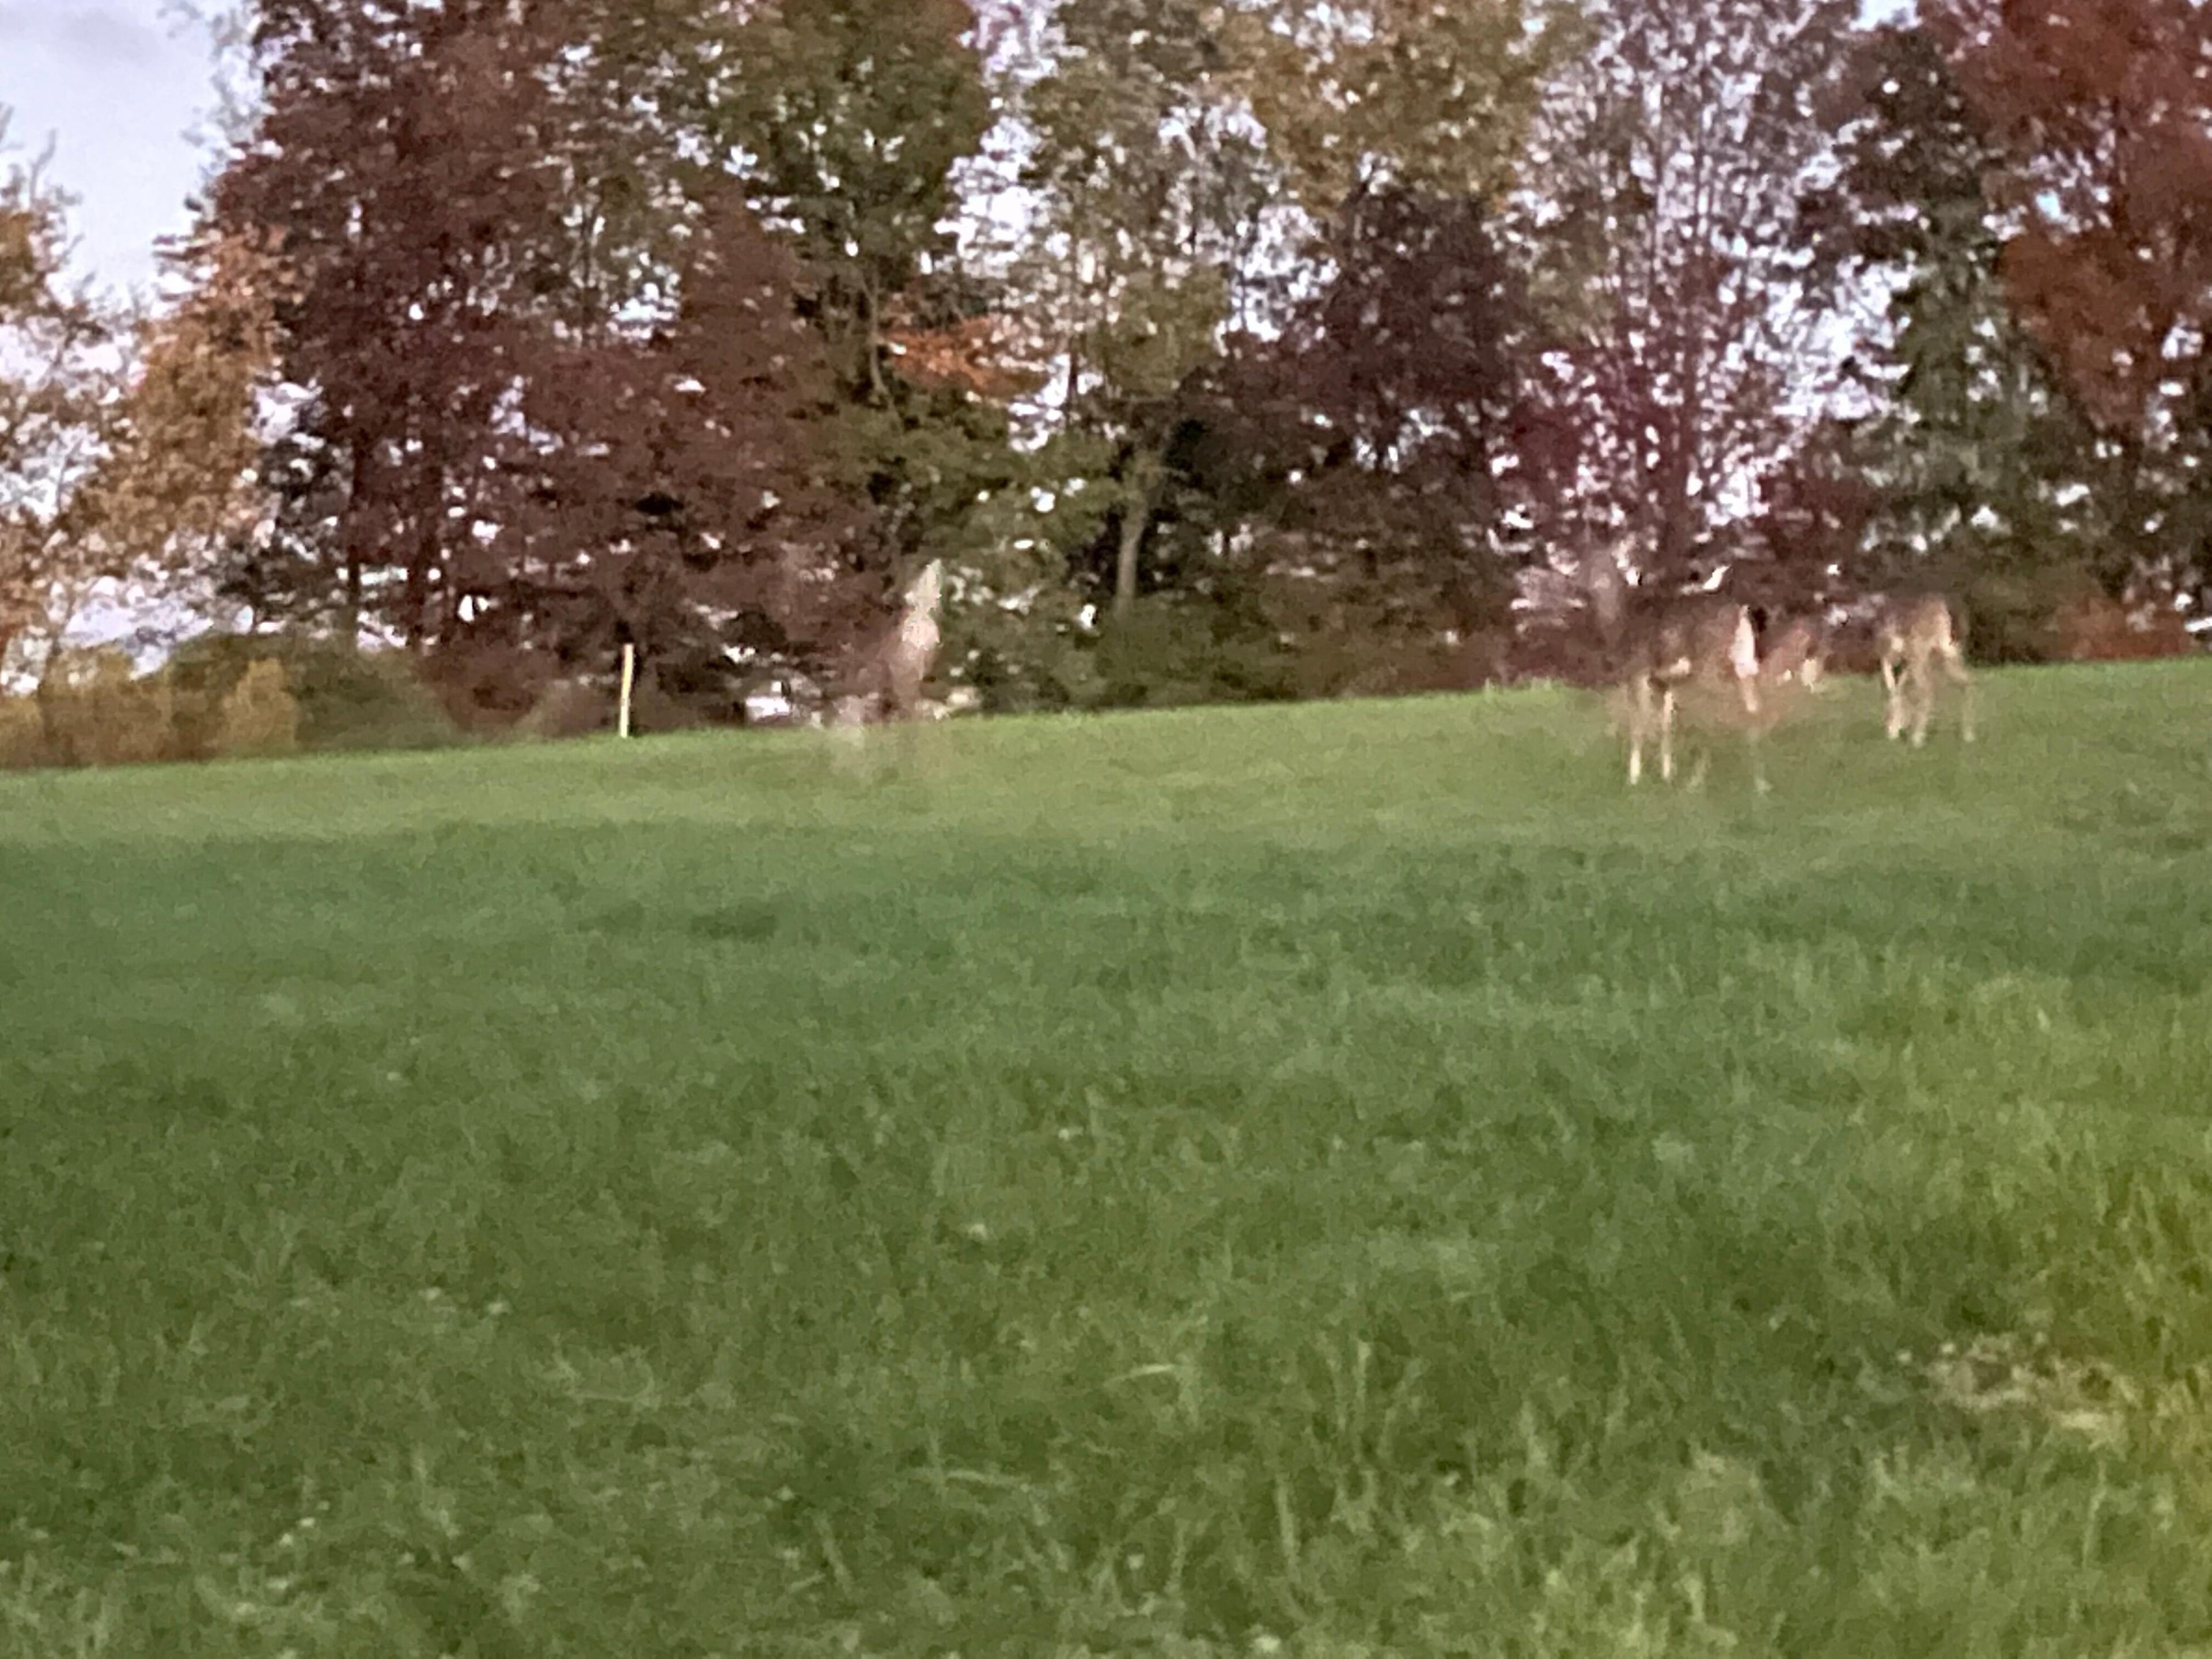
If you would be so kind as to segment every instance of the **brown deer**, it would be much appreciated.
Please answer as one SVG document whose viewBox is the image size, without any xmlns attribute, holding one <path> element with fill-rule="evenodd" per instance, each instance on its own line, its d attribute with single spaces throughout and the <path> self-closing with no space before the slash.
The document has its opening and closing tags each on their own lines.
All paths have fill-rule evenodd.
<svg viewBox="0 0 2212 1659">
<path fill-rule="evenodd" d="M 1592 595 L 1601 635 L 1612 651 L 1615 681 L 1626 693 L 1629 707 L 1628 783 L 1641 782 L 1644 744 L 1656 734 L 1662 781 L 1672 781 L 1674 769 L 1674 737 L 1680 693 L 1694 686 L 1715 686 L 1732 692 L 1741 703 L 1754 787 L 1763 793 L 1767 787 L 1759 750 L 1759 666 L 1755 633 L 1748 605 L 1713 593 L 1632 599 L 1620 580 L 1617 552 L 1599 550 L 1591 575 Z"/>
<path fill-rule="evenodd" d="M 1923 746 L 1936 699 L 1935 669 L 1940 665 L 1943 677 L 1961 691 L 1961 740 L 1971 744 L 1975 738 L 1975 688 L 1964 663 L 1950 605 L 1941 595 L 1931 594 L 1884 602 L 1875 618 L 1875 641 L 1886 696 L 1886 736 L 1893 740 L 1908 732 L 1912 747 Z"/>
<path fill-rule="evenodd" d="M 1662 781 L 1672 781 L 1674 775 L 1674 737 L 1681 692 L 1699 685 L 1733 690 L 1742 706 L 1754 787 L 1763 793 L 1767 787 L 1759 749 L 1761 708 L 1757 650 L 1748 609 L 1739 602 L 1701 594 L 1658 600 L 1638 608 L 1628 619 L 1621 678 L 1630 698 L 1630 750 L 1627 777 L 1631 786 L 1641 781 L 1644 744 L 1656 732 Z"/>
<path fill-rule="evenodd" d="M 920 709 L 921 690 L 935 659 L 942 639 L 938 618 L 943 594 L 942 561 L 933 560 L 908 589 L 899 620 L 861 648 L 850 692 L 837 701 L 836 724 L 855 726 L 879 720 L 913 719 Z"/>
<path fill-rule="evenodd" d="M 1760 650 L 1760 677 L 1771 687 L 1793 686 L 1817 696 L 1825 682 L 1831 631 L 1825 618 L 1815 615 L 1790 617 L 1768 629 Z"/>
</svg>

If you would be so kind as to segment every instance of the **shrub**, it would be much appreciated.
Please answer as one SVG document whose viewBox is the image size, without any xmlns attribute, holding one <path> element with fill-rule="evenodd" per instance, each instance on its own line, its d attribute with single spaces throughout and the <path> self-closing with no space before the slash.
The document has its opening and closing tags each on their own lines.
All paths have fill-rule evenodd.
<svg viewBox="0 0 2212 1659">
<path fill-rule="evenodd" d="M 2073 661 L 2154 659 L 2191 653 L 2197 648 L 2182 616 L 2169 605 L 2151 605 L 2135 611 L 2103 592 L 2081 594 L 2063 605 L 2056 620 L 2060 654 Z"/>
<path fill-rule="evenodd" d="M 708 723 L 705 713 L 695 703 L 672 694 L 659 676 L 641 672 L 633 690 L 633 730 L 638 733 L 666 732 L 696 729 Z"/>
<path fill-rule="evenodd" d="M 437 653 L 426 663 L 424 680 L 448 716 L 463 731 L 487 735 L 510 731 L 527 716 L 556 681 L 560 664 L 546 653 L 485 641 L 474 641 Z"/>
<path fill-rule="evenodd" d="M 137 678 L 129 655 L 117 650 L 64 652 L 50 665 L 33 701 L 43 720 L 46 763 L 69 766 L 130 764 L 176 757 L 177 747 L 171 686 L 165 674 Z"/>
<path fill-rule="evenodd" d="M 550 684 L 513 729 L 519 737 L 542 740 L 578 738 L 610 728 L 612 722 L 611 701 L 603 690 L 580 680 L 562 679 Z"/>
<path fill-rule="evenodd" d="M 1129 617 L 1109 624 L 1095 653 L 1102 688 L 1097 702 L 1103 707 L 1169 707 L 1188 704 L 1288 699 L 1297 692 L 1296 659 L 1251 619 L 1229 606 L 1154 599 L 1139 604 Z"/>
<path fill-rule="evenodd" d="M 46 749 L 44 720 L 38 704 L 31 698 L 0 696 L 0 769 L 22 769 L 46 764 Z"/>
<path fill-rule="evenodd" d="M 275 658 L 264 658 L 251 664 L 222 702 L 214 751 L 226 757 L 273 756 L 292 753 L 298 746 L 301 710 L 291 693 L 284 665 Z"/>
<path fill-rule="evenodd" d="M 1993 663 L 2046 663 L 2063 658 L 2064 646 L 2060 619 L 2067 609 L 2097 592 L 2081 574 L 2064 568 L 1996 568 L 1972 574 L 1961 585 L 1963 643 L 1974 659 Z"/>
<path fill-rule="evenodd" d="M 1503 630 L 1482 633 L 1453 642 L 1401 629 L 1352 630 L 1316 636 L 1303 643 L 1297 653 L 1297 684 L 1300 696 L 1320 697 L 1397 696 L 1473 690 L 1507 678 L 1510 641 Z"/>
<path fill-rule="evenodd" d="M 206 634 L 191 640 L 173 653 L 163 671 L 170 689 L 175 746 L 181 758 L 204 759 L 216 752 L 225 702 L 255 659 L 251 647 L 259 642 L 250 637 Z"/>
<path fill-rule="evenodd" d="M 1042 626 L 1024 630 L 1004 629 L 992 642 L 976 647 L 958 671 L 993 714 L 1059 711 L 1095 705 L 1103 694 L 1094 653 L 1073 638 Z"/>
<path fill-rule="evenodd" d="M 179 748 L 187 756 L 216 752 L 225 702 L 255 663 L 270 659 L 282 665 L 287 689 L 298 711 L 295 746 L 310 751 L 434 748 L 461 741 L 461 734 L 404 652 L 352 650 L 341 641 L 282 635 L 210 634 L 190 641 L 173 656 L 167 673 L 173 689 Z"/>
<path fill-rule="evenodd" d="M 418 675 L 413 659 L 401 651 L 359 652 L 335 643 L 317 642 L 287 659 L 302 714 L 301 745 L 313 750 L 414 750 L 445 747 L 462 742 L 465 735 Z"/>
</svg>

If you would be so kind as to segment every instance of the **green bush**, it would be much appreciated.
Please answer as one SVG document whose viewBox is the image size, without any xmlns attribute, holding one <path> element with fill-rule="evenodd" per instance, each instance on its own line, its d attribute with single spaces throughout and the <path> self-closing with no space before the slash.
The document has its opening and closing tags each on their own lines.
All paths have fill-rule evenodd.
<svg viewBox="0 0 2212 1659">
<path fill-rule="evenodd" d="M 1228 605 L 1155 600 L 1140 603 L 1128 617 L 1109 625 L 1095 652 L 1096 668 L 1101 684 L 1096 703 L 1108 708 L 1167 707 L 1206 703 L 1286 700 L 1297 695 L 1296 660 L 1255 619 Z"/>
<path fill-rule="evenodd" d="M 268 757 L 291 753 L 298 748 L 301 710 L 291 693 L 284 665 L 272 657 L 252 662 L 223 701 L 215 744 L 216 752 L 225 757 Z"/>
<path fill-rule="evenodd" d="M 463 742 L 464 735 L 439 700 L 418 677 L 411 659 L 401 652 L 355 653 L 338 647 L 321 647 L 304 653 L 291 665 L 303 711 L 302 746 L 313 750 L 419 750 L 451 746 Z"/>
<path fill-rule="evenodd" d="M 1437 636 L 1406 629 L 1348 629 L 1307 636 L 1295 648 L 1297 695 L 1302 699 L 1403 696 L 1471 690 L 1495 684 L 1505 678 L 1512 637 L 1503 629 L 1448 643 Z"/>
<path fill-rule="evenodd" d="M 958 657 L 949 652 L 939 660 L 941 667 L 957 661 L 957 678 L 976 690 L 987 709 L 994 714 L 1055 712 L 1094 706 L 1103 695 L 1096 655 L 1090 643 L 1046 622 L 1024 618 L 1004 622 L 994 618 L 994 624 L 978 638 L 969 635 L 963 641 L 969 647 Z"/>
<path fill-rule="evenodd" d="M 1975 659 L 1989 663 L 2045 663 L 2058 659 L 2062 642 L 2057 623 L 2061 611 L 2080 592 L 2080 580 L 2067 573 L 1991 569 L 1972 575 L 1960 586 L 1961 626 L 1965 645 Z"/>
<path fill-rule="evenodd" d="M 167 669 L 182 719 L 192 728 L 180 733 L 188 753 L 205 754 L 216 750 L 224 703 L 256 662 L 272 659 L 282 665 L 289 693 L 297 707 L 296 747 L 311 751 L 436 748 L 459 743 L 462 735 L 437 698 L 420 679 L 411 659 L 398 651 L 356 651 L 337 641 L 287 635 L 210 634 L 189 642 L 174 654 Z"/>
</svg>

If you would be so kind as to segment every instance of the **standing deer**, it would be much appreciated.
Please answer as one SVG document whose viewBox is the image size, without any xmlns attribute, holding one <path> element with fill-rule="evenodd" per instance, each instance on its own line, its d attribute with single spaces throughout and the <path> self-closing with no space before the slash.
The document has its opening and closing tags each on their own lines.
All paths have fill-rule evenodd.
<svg viewBox="0 0 2212 1659">
<path fill-rule="evenodd" d="M 1674 775 L 1674 735 L 1681 691 L 1705 684 L 1735 691 L 1747 717 L 1746 732 L 1754 785 L 1762 793 L 1767 787 L 1759 755 L 1758 723 L 1761 712 L 1759 659 L 1747 606 L 1711 595 L 1695 595 L 1653 602 L 1629 617 L 1621 678 L 1630 698 L 1630 750 L 1627 776 L 1632 786 L 1641 781 L 1644 744 L 1656 732 L 1661 778 L 1670 782 Z"/>
<path fill-rule="evenodd" d="M 1634 786 L 1642 780 L 1644 744 L 1656 732 L 1662 781 L 1674 777 L 1674 733 L 1680 692 L 1697 684 L 1732 690 L 1741 704 L 1754 787 L 1763 793 L 1767 787 L 1759 749 L 1759 666 L 1755 633 L 1748 605 L 1711 593 L 1631 599 L 1620 580 L 1618 557 L 1611 549 L 1600 550 L 1592 574 L 1592 595 L 1601 633 L 1613 654 L 1616 682 L 1625 690 L 1629 702 L 1628 784 Z"/>
<path fill-rule="evenodd" d="M 1760 676 L 1771 686 L 1793 686 L 1817 695 L 1825 679 L 1830 632 L 1826 618 L 1814 616 L 1795 617 L 1769 629 L 1760 652 Z"/>
<path fill-rule="evenodd" d="M 1935 667 L 1940 664 L 1943 676 L 1961 691 L 1961 740 L 1974 742 L 1975 693 L 1972 680 L 1966 670 L 1949 605 L 1942 596 L 1931 594 L 1906 599 L 1886 601 L 1876 617 L 1875 629 L 1880 666 L 1886 695 L 1886 736 L 1893 740 L 1905 733 L 1910 722 L 1910 741 L 1915 748 L 1923 745 L 1936 698 Z"/>
<path fill-rule="evenodd" d="M 923 687 L 939 650 L 941 636 L 938 617 L 943 590 L 941 561 L 933 560 L 908 589 L 902 611 L 896 624 L 862 648 L 851 692 L 837 702 L 837 724 L 850 726 L 866 724 L 871 720 L 908 720 L 916 715 Z"/>
</svg>

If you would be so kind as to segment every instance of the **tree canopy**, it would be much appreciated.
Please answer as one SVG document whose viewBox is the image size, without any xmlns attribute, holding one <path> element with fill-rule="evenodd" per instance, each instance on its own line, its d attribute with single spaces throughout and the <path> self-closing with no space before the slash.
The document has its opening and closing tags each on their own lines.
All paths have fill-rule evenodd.
<svg viewBox="0 0 2212 1659">
<path fill-rule="evenodd" d="M 1848 0 L 1370 0 L 1319 10 L 1271 0 L 245 0 L 226 10 L 240 86 L 190 234 L 168 252 L 173 302 L 134 320 L 68 287 L 65 203 L 24 165 L 0 189 L 0 326 L 15 343 L 0 395 L 0 638 L 57 634 L 84 584 L 128 568 L 242 606 L 253 628 L 404 645 L 452 695 L 504 711 L 639 644 L 658 690 L 698 716 L 729 719 L 763 679 L 831 678 L 921 564 L 947 567 L 945 672 L 1008 702 L 1144 695 L 1273 695 L 1418 680 L 1461 641 L 1515 635 L 1591 546 L 1627 532 L 1650 580 L 1728 580 L 1808 605 L 1907 578 L 1949 583 L 2004 653 L 2042 653 L 2068 595 L 2197 604 L 2212 510 L 2212 155 L 2202 9 L 2183 0 L 1929 0 L 1921 22 L 1863 26 Z"/>
</svg>

